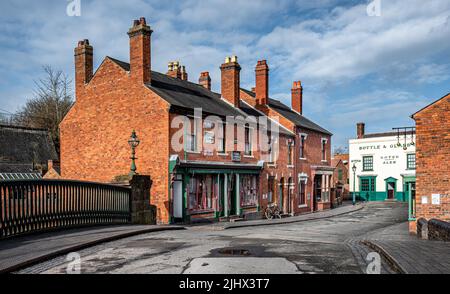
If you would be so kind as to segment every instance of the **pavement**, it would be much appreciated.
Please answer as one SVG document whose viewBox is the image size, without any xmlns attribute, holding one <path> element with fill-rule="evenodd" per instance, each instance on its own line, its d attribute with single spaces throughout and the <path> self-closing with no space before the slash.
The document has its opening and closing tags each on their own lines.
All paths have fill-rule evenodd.
<svg viewBox="0 0 450 294">
<path fill-rule="evenodd" d="M 360 210 L 364 207 L 364 203 L 359 203 L 353 206 L 350 202 L 346 202 L 345 204 L 339 207 L 334 209 L 317 212 L 310 213 L 287 217 L 280 219 L 274 219 L 270 220 L 266 219 L 231 222 L 222 222 L 205 225 L 191 226 L 190 228 L 196 229 L 198 226 L 205 228 L 213 230 L 222 230 L 238 228 L 249 227 L 261 226 L 276 225 L 294 223 L 299 222 L 316 220 L 328 218 L 346 214 Z"/>
<path fill-rule="evenodd" d="M 365 237 L 364 243 L 381 254 L 385 258 L 401 273 L 410 274 L 450 274 L 450 242 L 424 240 L 419 239 L 415 236 L 408 233 L 408 223 L 404 222 L 399 224 L 393 225 L 374 232 Z"/>
<path fill-rule="evenodd" d="M 185 228 L 177 226 L 141 226 L 122 225 L 118 226 L 99 227 L 76 229 L 21 236 L 3 240 L 0 241 L 0 273 L 5 273 L 12 272 L 31 265 L 65 254 L 76 251 L 105 242 L 113 241 L 119 239 L 141 234 L 166 230 L 179 230 Z"/>
<path fill-rule="evenodd" d="M 365 273 L 368 267 L 367 254 L 373 250 L 361 243 L 361 238 L 367 237 L 370 232 L 376 232 L 393 225 L 404 223 L 407 219 L 407 206 L 403 203 L 366 203 L 361 209 L 332 217 L 313 219 L 267 226 L 261 225 L 221 230 L 217 230 L 209 226 L 194 226 L 186 230 L 153 232 L 101 244 L 77 251 L 80 257 L 80 273 L 98 274 L 111 273 L 142 274 L 180 274 L 203 273 L 271 273 L 322 274 L 327 273 L 336 274 L 340 273 L 357 274 Z M 65 274 L 70 264 L 63 255 L 23 269 L 17 273 L 38 273 Z M 383 259 L 381 266 L 381 273 L 395 273 Z M 318 217 L 314 213 L 308 216 Z"/>
</svg>

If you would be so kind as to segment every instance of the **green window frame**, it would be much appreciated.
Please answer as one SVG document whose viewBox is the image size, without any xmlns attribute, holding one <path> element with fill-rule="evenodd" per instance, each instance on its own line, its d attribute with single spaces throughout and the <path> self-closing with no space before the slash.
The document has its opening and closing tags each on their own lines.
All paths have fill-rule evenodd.
<svg viewBox="0 0 450 294">
<path fill-rule="evenodd" d="M 373 156 L 363 156 L 363 171 L 373 171 Z"/>
<path fill-rule="evenodd" d="M 360 180 L 360 191 L 363 192 L 375 192 L 376 187 L 375 182 L 376 177 L 361 177 Z"/>
<path fill-rule="evenodd" d="M 343 171 L 340 167 L 338 170 L 338 180 L 341 181 L 343 180 Z"/>
<path fill-rule="evenodd" d="M 416 155 L 413 153 L 409 154 L 407 154 L 407 169 L 411 170 L 415 170 L 416 168 Z"/>
</svg>

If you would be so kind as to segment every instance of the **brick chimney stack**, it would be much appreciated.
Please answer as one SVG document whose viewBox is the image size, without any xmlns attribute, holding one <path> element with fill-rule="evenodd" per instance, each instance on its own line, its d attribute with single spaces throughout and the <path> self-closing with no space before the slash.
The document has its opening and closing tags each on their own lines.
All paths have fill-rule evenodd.
<svg viewBox="0 0 450 294">
<path fill-rule="evenodd" d="M 181 69 L 181 79 L 185 81 L 189 80 L 188 79 L 188 74 L 187 74 L 185 66 L 182 66 Z"/>
<path fill-rule="evenodd" d="M 361 122 L 359 123 L 357 123 L 357 137 L 358 139 L 362 139 L 364 137 L 365 133 L 365 123 Z"/>
<path fill-rule="evenodd" d="M 77 46 L 74 50 L 75 64 L 75 90 L 77 99 L 81 95 L 84 88 L 85 84 L 89 83 L 93 76 L 93 47 L 89 45 L 89 40 L 85 39 L 86 40 L 79 41 Z"/>
<path fill-rule="evenodd" d="M 235 56 L 225 58 L 225 63 L 221 65 L 220 70 L 221 68 L 221 93 L 224 98 L 236 107 L 240 107 L 240 72 L 241 68 L 237 60 L 237 56 Z"/>
<path fill-rule="evenodd" d="M 257 104 L 262 105 L 267 105 L 269 94 L 269 68 L 266 60 L 261 60 L 260 62 L 259 60 L 255 69 L 256 77 L 256 98 Z"/>
<path fill-rule="evenodd" d="M 151 35 L 153 31 L 151 29 L 146 23 L 146 19 L 142 17 L 138 20 L 134 20 L 133 25 L 129 30 L 128 33 L 130 40 L 130 65 L 131 77 L 143 83 L 151 83 Z"/>
<path fill-rule="evenodd" d="M 301 83 L 301 81 L 295 81 L 294 83 L 293 81 L 293 86 L 291 90 L 291 101 L 292 109 L 297 112 L 301 114 L 302 114 L 302 99 L 303 89 Z"/>
<path fill-rule="evenodd" d="M 210 72 L 202 72 L 199 79 L 199 84 L 205 88 L 209 90 L 211 90 L 211 79 L 209 73 Z"/>
<path fill-rule="evenodd" d="M 180 62 L 178 61 L 172 61 L 174 62 L 169 62 L 168 66 L 168 70 L 167 75 L 171 77 L 181 79 L 182 75 L 181 76 L 181 71 Z"/>
</svg>

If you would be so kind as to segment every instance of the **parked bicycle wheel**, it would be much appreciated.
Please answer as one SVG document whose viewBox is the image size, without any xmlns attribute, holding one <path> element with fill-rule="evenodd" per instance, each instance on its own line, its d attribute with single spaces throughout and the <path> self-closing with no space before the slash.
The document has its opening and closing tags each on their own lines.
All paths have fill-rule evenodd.
<svg viewBox="0 0 450 294">
<path fill-rule="evenodd" d="M 270 220 L 273 219 L 274 216 L 272 210 L 270 208 L 266 208 L 265 213 L 265 217 Z"/>
</svg>

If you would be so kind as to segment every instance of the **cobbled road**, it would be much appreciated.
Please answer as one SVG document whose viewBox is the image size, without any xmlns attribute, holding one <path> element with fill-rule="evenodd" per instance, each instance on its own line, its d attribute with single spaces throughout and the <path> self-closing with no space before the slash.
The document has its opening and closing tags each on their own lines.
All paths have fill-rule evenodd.
<svg viewBox="0 0 450 294">
<path fill-rule="evenodd" d="M 239 228 L 224 230 L 213 230 L 212 226 L 196 226 L 180 231 L 168 231 L 141 235 L 103 244 L 77 252 L 81 256 L 80 267 L 82 273 L 134 273 L 157 274 L 167 273 L 172 274 L 191 273 L 257 274 L 272 273 L 276 274 L 293 273 L 303 274 L 324 273 L 365 273 L 369 262 L 365 259 L 371 251 L 360 242 L 368 236 L 387 227 L 407 221 L 407 205 L 400 203 L 385 202 L 383 203 L 369 203 L 361 210 L 351 213 L 326 219 L 278 225 Z M 63 256 L 20 271 L 19 273 L 67 273 L 69 261 Z M 395 273 L 382 258 L 381 273 Z"/>
</svg>

